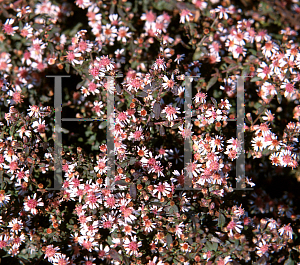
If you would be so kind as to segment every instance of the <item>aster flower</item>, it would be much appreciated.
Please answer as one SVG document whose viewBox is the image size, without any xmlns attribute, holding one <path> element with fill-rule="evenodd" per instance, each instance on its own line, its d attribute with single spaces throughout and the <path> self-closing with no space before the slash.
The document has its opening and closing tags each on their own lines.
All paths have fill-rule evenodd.
<svg viewBox="0 0 300 265">
<path fill-rule="evenodd" d="M 19 27 L 17 26 L 13 27 L 12 24 L 13 24 L 15 20 L 12 18 L 9 19 L 8 18 L 2 27 L 4 31 L 7 35 L 9 35 L 13 36 L 15 32 Z"/>
<path fill-rule="evenodd" d="M 160 181 L 158 185 L 154 185 L 153 195 L 154 193 L 154 196 L 157 192 L 157 195 L 158 199 L 161 199 L 162 196 L 166 196 L 171 193 L 171 189 L 172 191 L 170 184 L 169 184 L 165 182 L 162 184 Z"/>
<path fill-rule="evenodd" d="M 193 14 L 189 11 L 191 10 L 186 9 L 182 9 L 184 10 L 181 10 L 180 17 L 180 21 L 178 22 L 183 24 L 187 21 L 188 23 L 192 17 L 193 19 Z"/>
<path fill-rule="evenodd" d="M 225 20 L 229 19 L 228 18 L 228 14 L 226 13 L 230 13 L 228 9 L 229 8 L 224 8 L 223 6 L 219 6 L 213 10 L 215 13 L 219 13 L 219 19 L 222 19 L 224 17 Z"/>
<path fill-rule="evenodd" d="M 170 121 L 171 121 L 177 118 L 177 115 L 175 114 L 180 114 L 179 108 L 175 107 L 174 108 L 171 104 L 167 106 L 162 110 L 162 113 L 166 113 L 166 118 Z"/>
<path fill-rule="evenodd" d="M 263 238 L 259 243 L 258 245 L 257 250 L 256 252 L 259 257 L 264 256 L 262 255 L 267 255 L 268 257 L 268 252 L 270 244 L 267 244 Z"/>
<path fill-rule="evenodd" d="M 232 219 L 228 224 L 226 228 L 229 230 L 229 235 L 232 236 L 233 236 L 233 231 L 234 229 L 237 233 L 241 233 L 241 229 L 243 229 L 243 226 L 240 224 L 243 222 L 239 221 L 236 221 Z"/>
<path fill-rule="evenodd" d="M 42 202 L 42 198 L 36 199 L 36 193 L 35 193 L 32 199 L 29 195 L 25 200 L 24 205 L 24 210 L 27 211 L 31 212 L 31 214 L 36 215 L 38 212 L 39 211 L 35 208 L 38 206 L 44 206 L 44 203 Z"/>
<path fill-rule="evenodd" d="M 159 70 L 160 68 L 163 72 L 166 68 L 165 59 L 160 57 L 159 55 L 159 59 L 158 57 L 152 67 L 154 70 Z"/>
<path fill-rule="evenodd" d="M 138 249 L 138 248 L 142 246 L 142 242 L 137 242 L 137 240 L 136 236 L 132 236 L 130 240 L 127 236 L 125 239 L 123 245 L 126 251 L 126 254 L 132 256 L 132 255 L 137 256 L 139 256 Z"/>
</svg>

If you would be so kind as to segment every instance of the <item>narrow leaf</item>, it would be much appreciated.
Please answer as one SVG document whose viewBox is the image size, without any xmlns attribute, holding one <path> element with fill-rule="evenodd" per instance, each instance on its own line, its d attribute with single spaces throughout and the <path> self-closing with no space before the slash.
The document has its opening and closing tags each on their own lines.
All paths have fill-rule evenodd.
<svg viewBox="0 0 300 265">
<path fill-rule="evenodd" d="M 217 81 L 218 77 L 216 76 L 215 76 L 211 78 L 207 85 L 206 90 L 207 92 Z"/>
<path fill-rule="evenodd" d="M 133 183 L 130 185 L 130 196 L 134 199 L 136 199 L 137 195 L 136 185 Z"/>
<path fill-rule="evenodd" d="M 161 106 L 159 102 L 155 102 L 153 107 L 153 111 L 155 116 L 155 119 L 159 119 L 161 111 Z"/>
</svg>

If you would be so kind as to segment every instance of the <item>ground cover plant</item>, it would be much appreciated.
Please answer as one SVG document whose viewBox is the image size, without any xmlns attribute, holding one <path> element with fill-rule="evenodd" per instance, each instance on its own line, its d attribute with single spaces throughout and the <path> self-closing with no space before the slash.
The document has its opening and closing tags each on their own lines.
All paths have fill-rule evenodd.
<svg viewBox="0 0 300 265">
<path fill-rule="evenodd" d="M 171 264 L 300 264 L 299 219 L 299 153 L 300 107 L 299 103 L 300 65 L 299 34 L 300 1 L 239 1 L 223 0 L 159 1 L 123 0 L 103 1 L 81 0 L 71 1 L 1 0 L 0 5 L 0 175 L 0 264 Z M 115 147 L 115 189 L 108 188 L 107 121 L 86 121 L 62 122 L 63 146 L 62 156 L 63 184 L 61 191 L 49 190 L 53 186 L 55 125 L 54 82 L 48 75 L 71 75 L 63 79 L 62 118 L 107 118 L 107 101 L 109 94 L 114 93 L 115 103 L 114 143 Z M 237 76 L 245 76 L 245 101 L 244 150 L 236 135 L 236 123 L 228 120 L 236 118 Z M 246 158 L 244 187 L 254 190 L 236 190 L 236 161 L 243 151 Z M 184 106 L 188 75 L 191 81 L 193 120 L 191 126 L 185 126 Z M 192 138 L 192 159 L 188 164 L 184 164 L 184 139 Z M 185 169 L 192 174 L 192 189 L 182 190 L 185 179 Z M 109 76 L 123 75 L 109 83 Z"/>
</svg>

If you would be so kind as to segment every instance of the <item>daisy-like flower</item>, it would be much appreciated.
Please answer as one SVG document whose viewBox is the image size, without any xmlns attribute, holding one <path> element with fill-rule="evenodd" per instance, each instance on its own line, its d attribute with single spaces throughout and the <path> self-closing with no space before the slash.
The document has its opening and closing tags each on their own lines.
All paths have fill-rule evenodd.
<svg viewBox="0 0 300 265">
<path fill-rule="evenodd" d="M 32 213 L 30 214 L 36 215 L 38 212 L 39 211 L 35 208 L 38 206 L 44 206 L 44 203 L 42 202 L 42 198 L 36 199 L 36 192 L 31 199 L 30 195 L 29 197 L 28 195 L 26 199 L 25 198 L 24 207 L 25 211 L 28 211 Z"/>
<path fill-rule="evenodd" d="M 225 265 L 229 262 L 232 261 L 231 257 L 229 256 L 224 257 L 226 258 L 221 258 L 217 261 L 217 265 Z"/>
<path fill-rule="evenodd" d="M 279 234 L 282 236 L 283 234 L 287 235 L 290 239 L 293 239 L 293 230 L 290 224 L 286 225 L 285 225 L 278 230 Z"/>
<path fill-rule="evenodd" d="M 48 245 L 45 250 L 45 258 L 48 258 L 48 261 L 52 263 L 53 263 L 56 258 L 57 258 L 60 253 L 59 252 L 60 248 L 59 247 L 55 247 L 52 245 Z"/>
<path fill-rule="evenodd" d="M 157 225 L 150 220 L 151 219 L 145 219 L 147 220 L 143 220 L 143 224 L 144 230 L 145 231 L 148 233 L 149 233 L 154 230 L 156 226 Z"/>
<path fill-rule="evenodd" d="M 4 190 L 1 190 L 0 193 L 0 207 L 1 207 L 6 204 L 6 203 L 10 201 L 10 196 L 12 195 L 6 194 L 5 194 Z"/>
<path fill-rule="evenodd" d="M 118 36 L 118 31 L 116 27 L 111 25 L 112 24 L 107 23 L 107 24 L 102 26 L 102 29 L 103 37 L 111 43 L 113 43 L 114 39 Z"/>
<path fill-rule="evenodd" d="M 151 262 L 150 260 L 147 264 L 148 265 L 164 265 L 164 263 L 160 260 L 157 262 L 158 257 L 156 255 Z"/>
<path fill-rule="evenodd" d="M 109 250 L 110 250 L 109 246 L 105 246 L 104 249 L 102 244 L 100 244 L 98 252 L 98 257 L 102 260 L 104 260 L 106 256 L 107 255 L 109 254 Z"/>
<path fill-rule="evenodd" d="M 97 264 L 92 262 L 96 260 L 97 259 L 92 256 L 84 256 L 85 261 L 82 261 L 82 263 L 84 263 L 86 265 L 95 265 Z"/>
<path fill-rule="evenodd" d="M 137 147 L 137 154 L 141 157 L 148 157 L 149 156 L 148 152 L 149 152 L 146 148 L 145 146 L 141 147 L 141 149 L 138 145 Z"/>
<path fill-rule="evenodd" d="M 136 128 L 134 132 L 130 132 L 128 139 L 131 140 L 136 141 L 140 141 L 144 139 L 143 130 L 141 126 L 140 126 Z"/>
<path fill-rule="evenodd" d="M 186 9 L 182 9 L 184 10 L 181 10 L 180 17 L 180 21 L 178 22 L 183 24 L 187 21 L 188 23 L 193 17 L 193 15 L 190 10 Z"/>
<path fill-rule="evenodd" d="M 272 153 L 269 158 L 272 163 L 272 165 L 278 166 L 279 165 L 280 165 L 279 153 Z"/>
<path fill-rule="evenodd" d="M 33 35 L 33 30 L 32 26 L 27 23 L 26 23 L 22 29 L 21 30 L 20 36 L 21 35 L 23 37 L 28 39 L 32 37 Z"/>
<path fill-rule="evenodd" d="M 166 68 L 165 59 L 160 57 L 159 55 L 159 59 L 158 57 L 152 67 L 154 70 L 159 70 L 160 68 L 163 72 Z"/>
<path fill-rule="evenodd" d="M 266 58 L 270 58 L 271 56 L 276 54 L 277 53 L 279 49 L 278 45 L 272 42 L 273 41 L 269 41 L 264 44 L 266 45 L 262 47 L 262 52 Z"/>
<path fill-rule="evenodd" d="M 40 117 L 39 120 L 40 121 L 34 121 L 32 125 L 32 128 L 34 128 L 34 132 L 44 133 L 47 126 L 46 124 L 45 126 L 45 120 L 42 121 Z"/>
<path fill-rule="evenodd" d="M 219 13 L 219 19 L 222 19 L 224 17 L 225 20 L 229 19 L 228 18 L 228 14 L 226 14 L 231 12 L 227 9 L 229 8 L 224 8 L 223 6 L 219 6 L 213 10 L 215 13 Z"/>
<path fill-rule="evenodd" d="M 92 109 L 95 113 L 96 111 L 97 116 L 99 116 L 99 117 L 105 113 L 101 110 L 104 106 L 101 100 L 99 103 L 97 100 L 94 102 L 94 107 Z"/>
<path fill-rule="evenodd" d="M 130 240 L 128 237 L 125 238 L 124 243 L 123 245 L 126 251 L 126 254 L 131 256 L 133 255 L 139 257 L 138 248 L 142 246 L 142 242 L 137 242 L 137 240 L 136 236 L 132 236 Z"/>
<path fill-rule="evenodd" d="M 246 52 L 247 50 L 241 46 L 236 46 L 232 53 L 233 53 L 233 58 L 238 59 L 241 54 L 244 58 L 246 54 Z"/>
<path fill-rule="evenodd" d="M 16 16 L 20 18 L 24 15 L 27 14 L 32 13 L 31 7 L 29 6 L 23 6 L 22 8 L 18 8 L 17 7 L 16 12 L 18 12 Z"/>
<path fill-rule="evenodd" d="M 263 238 L 262 241 L 259 242 L 258 246 L 257 248 L 256 246 L 257 250 L 256 252 L 259 257 L 263 256 L 264 254 L 267 255 L 268 255 L 268 252 L 270 244 L 267 244 Z"/>
<path fill-rule="evenodd" d="M 91 7 L 91 3 L 90 0 L 76 0 L 75 3 L 77 6 L 83 9 L 85 9 L 89 7 L 90 5 Z"/>
<path fill-rule="evenodd" d="M 55 265 L 66 265 L 70 263 L 69 261 L 69 257 L 65 257 L 67 256 L 64 254 L 58 253 L 58 255 L 54 258 L 53 263 Z"/>
<path fill-rule="evenodd" d="M 66 53 L 68 54 L 65 56 L 69 63 L 70 62 L 74 67 L 76 65 L 74 64 L 78 64 L 81 65 L 83 62 L 83 60 L 79 60 L 79 58 L 81 55 L 81 53 L 79 52 L 67 51 Z"/>
<path fill-rule="evenodd" d="M 245 40 L 248 41 L 249 39 L 249 34 L 248 32 L 244 32 L 240 29 L 236 29 L 234 30 L 233 30 L 232 34 L 228 35 L 229 39 L 234 41 L 234 44 L 238 45 L 242 47 L 246 45 Z"/>
<path fill-rule="evenodd" d="M 294 84 L 290 83 L 289 80 L 285 79 L 281 86 L 280 87 L 285 90 L 284 93 L 284 95 L 285 97 L 292 96 L 295 92 Z"/>
<path fill-rule="evenodd" d="M 267 226 L 272 230 L 273 229 L 277 229 L 278 225 L 278 223 L 273 218 L 269 218 L 271 219 L 268 219 L 268 225 Z"/>
<path fill-rule="evenodd" d="M 206 103 L 206 100 L 207 94 L 203 92 L 198 92 L 193 99 L 194 99 L 195 103 L 199 103 L 199 101 L 202 105 L 202 103 Z"/>
<path fill-rule="evenodd" d="M 7 35 L 9 35 L 13 36 L 15 32 L 19 27 L 17 26 L 13 27 L 12 24 L 13 24 L 15 20 L 12 18 L 9 19 L 8 18 L 2 27 L 4 31 Z"/>
<path fill-rule="evenodd" d="M 23 224 L 22 220 L 18 220 L 17 218 L 13 218 L 13 220 L 9 222 L 8 227 L 12 228 L 10 229 L 12 230 L 9 232 L 14 233 L 18 234 L 23 228 Z"/>
<path fill-rule="evenodd" d="M 270 110 L 266 110 L 265 113 L 266 116 L 263 116 L 262 119 L 266 121 L 272 122 L 273 121 L 275 117 L 274 116 L 271 112 Z"/>
<path fill-rule="evenodd" d="M 184 242 L 185 243 L 180 243 L 181 247 L 181 250 L 184 252 L 189 252 L 190 251 L 190 247 L 188 243 Z"/>
<path fill-rule="evenodd" d="M 173 159 L 175 160 L 175 164 L 178 164 L 178 161 L 183 162 L 183 155 L 179 155 L 180 150 L 175 147 L 175 150 L 171 149 L 169 151 L 169 159 Z"/>
<path fill-rule="evenodd" d="M 123 41 L 121 42 L 125 43 L 128 41 L 126 40 L 130 38 L 132 33 L 127 31 L 130 29 L 127 27 L 122 26 L 122 27 L 119 28 L 117 33 L 118 35 L 117 40 L 119 41 Z"/>
<path fill-rule="evenodd" d="M 228 224 L 226 228 L 227 228 L 228 231 L 229 229 L 229 235 L 232 236 L 233 236 L 233 231 L 234 229 L 237 233 L 241 233 L 241 229 L 243 229 L 243 226 L 240 224 L 243 222 L 239 221 L 236 221 L 232 219 Z"/>
<path fill-rule="evenodd" d="M 283 167 L 289 166 L 289 167 L 293 165 L 293 158 L 295 161 L 296 157 L 296 154 L 291 154 L 293 153 L 289 150 L 281 150 L 281 152 L 279 154 L 279 158 L 280 162 Z"/>
<path fill-rule="evenodd" d="M 170 79 L 169 79 L 165 74 L 163 78 L 164 82 L 162 85 L 163 88 L 166 89 L 170 89 L 174 88 L 174 87 L 176 84 L 174 80 L 174 76 L 173 73 Z"/>
<path fill-rule="evenodd" d="M 259 150 L 262 151 L 266 146 L 266 144 L 263 137 L 258 137 L 258 136 L 254 138 L 253 138 L 251 142 L 252 144 L 253 149 L 258 152 Z"/>
<path fill-rule="evenodd" d="M 177 118 L 177 115 L 175 114 L 180 114 L 180 108 L 176 107 L 173 107 L 171 104 L 167 106 L 162 110 L 162 113 L 166 113 L 166 118 L 170 121 L 171 121 Z"/>
<path fill-rule="evenodd" d="M 199 164 L 194 163 L 196 162 L 190 162 L 192 163 L 188 163 L 186 167 L 186 169 L 189 175 L 194 175 L 192 176 L 198 177 L 196 176 L 200 175 L 200 171 L 201 165 Z M 189 177 L 191 176 L 187 176 Z"/>
<path fill-rule="evenodd" d="M 185 56 L 185 54 L 177 54 L 175 60 L 174 58 L 174 62 L 175 62 L 179 65 L 182 60 L 184 60 Z"/>
<path fill-rule="evenodd" d="M 153 195 L 154 193 L 154 196 L 157 192 L 158 199 L 161 199 L 162 196 L 166 196 L 171 193 L 172 188 L 171 188 L 170 184 L 169 184 L 165 182 L 162 184 L 160 181 L 158 185 L 154 185 Z"/>
<path fill-rule="evenodd" d="M 193 130 L 192 129 L 193 125 L 190 123 L 188 123 L 186 127 L 187 128 L 182 128 L 184 127 L 183 123 L 179 128 L 180 131 L 179 132 L 185 140 L 186 139 L 190 139 L 190 137 L 195 133 L 191 131 Z"/>
<path fill-rule="evenodd" d="M 260 63 L 260 68 L 257 69 L 258 74 L 257 76 L 262 78 L 262 79 L 266 80 L 272 76 L 273 74 L 273 72 L 268 65 L 264 62 Z"/>
<path fill-rule="evenodd" d="M 32 58 L 37 61 L 41 62 L 42 60 L 42 54 L 44 53 L 44 49 L 45 49 L 47 44 L 42 42 L 43 41 L 37 38 L 33 40 L 32 44 L 29 48 L 31 58 Z"/>
<path fill-rule="evenodd" d="M 99 159 L 97 163 L 97 166 L 94 167 L 94 171 L 97 173 L 101 174 L 102 175 L 106 173 L 109 167 L 107 165 L 106 167 L 107 157 L 102 157 L 104 158 Z"/>
<path fill-rule="evenodd" d="M 267 30 L 263 29 L 261 31 L 260 29 L 255 37 L 255 41 L 258 43 L 261 43 L 263 39 L 265 41 L 270 41 L 271 39 L 271 35 L 270 37 L 267 33 Z"/>
</svg>

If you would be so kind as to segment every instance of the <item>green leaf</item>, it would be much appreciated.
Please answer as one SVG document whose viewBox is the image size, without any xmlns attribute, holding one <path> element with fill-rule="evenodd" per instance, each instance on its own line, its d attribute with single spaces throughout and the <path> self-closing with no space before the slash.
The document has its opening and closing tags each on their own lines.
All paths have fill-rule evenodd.
<svg viewBox="0 0 300 265">
<path fill-rule="evenodd" d="M 289 259 L 285 261 L 284 265 L 294 265 L 295 263 L 291 258 L 290 256 Z"/>
<path fill-rule="evenodd" d="M 218 77 L 216 76 L 215 76 L 211 78 L 207 85 L 206 90 L 207 92 L 217 81 Z"/>
<path fill-rule="evenodd" d="M 223 227 L 225 224 L 225 220 L 226 222 L 225 216 L 221 213 L 219 213 L 218 222 L 218 227 Z"/>
<path fill-rule="evenodd" d="M 262 81 L 263 79 L 257 76 L 253 77 L 250 81 L 251 82 Z"/>
<path fill-rule="evenodd" d="M 65 69 L 68 74 L 69 74 L 70 70 L 70 64 L 66 63 L 65 65 Z"/>
<path fill-rule="evenodd" d="M 167 243 L 170 248 L 171 243 L 173 243 L 173 240 L 171 234 L 167 234 Z"/>
<path fill-rule="evenodd" d="M 277 100 L 280 105 L 282 101 L 282 96 L 280 92 L 277 92 Z"/>
<path fill-rule="evenodd" d="M 132 157 L 131 156 L 129 163 L 131 165 L 132 165 L 136 162 L 136 158 Z"/>
</svg>

